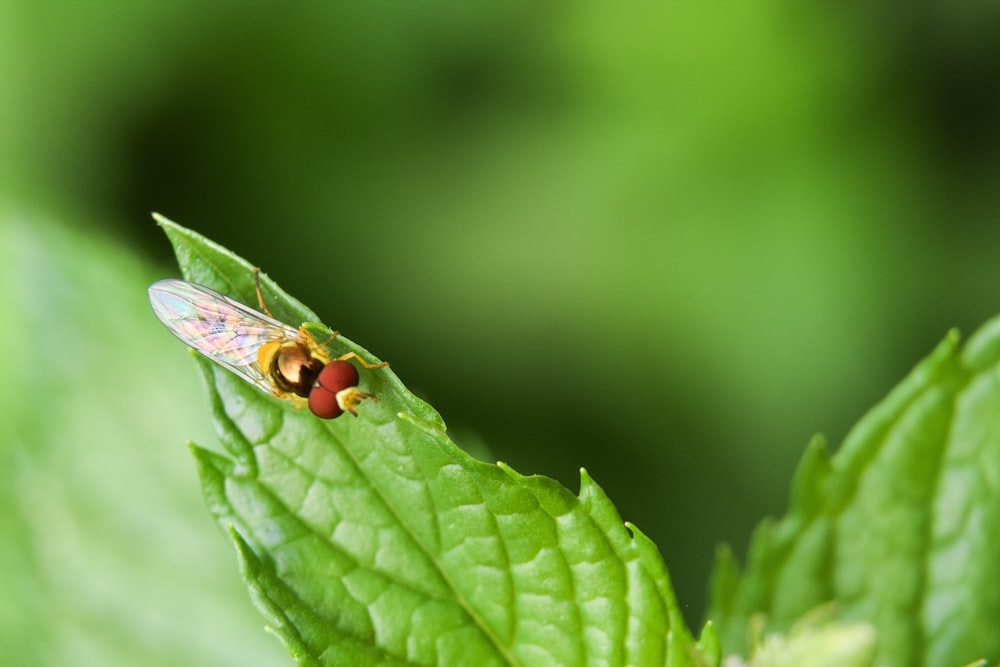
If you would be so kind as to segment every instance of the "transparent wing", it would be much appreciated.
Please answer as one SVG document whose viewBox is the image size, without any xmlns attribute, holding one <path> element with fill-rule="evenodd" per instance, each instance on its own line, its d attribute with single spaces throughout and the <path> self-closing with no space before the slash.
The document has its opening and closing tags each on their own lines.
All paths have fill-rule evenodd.
<svg viewBox="0 0 1000 667">
<path fill-rule="evenodd" d="M 297 338 L 297 330 L 203 286 L 179 280 L 169 279 L 156 282 L 149 289 L 149 299 L 155 314 L 172 333 L 190 347 L 268 393 L 275 393 L 275 386 L 258 363 L 258 350 L 264 345 L 274 341 L 293 340 Z"/>
</svg>

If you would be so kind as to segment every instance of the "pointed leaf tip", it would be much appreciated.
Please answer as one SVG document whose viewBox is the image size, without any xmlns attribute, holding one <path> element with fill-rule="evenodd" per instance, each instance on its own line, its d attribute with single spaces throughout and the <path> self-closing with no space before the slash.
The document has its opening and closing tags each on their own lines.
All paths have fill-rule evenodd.
<svg viewBox="0 0 1000 667">
<path fill-rule="evenodd" d="M 710 619 L 704 625 L 697 644 L 698 648 L 704 655 L 704 659 L 706 667 L 718 667 L 722 659 L 722 647 L 715 627 Z"/>
<path fill-rule="evenodd" d="M 197 448 L 193 449 L 211 512 L 233 538 L 242 574 L 256 606 L 299 664 L 474 664 L 486 667 L 514 664 L 614 664 L 663 665 L 669 655 L 695 656 L 698 650 L 681 620 L 660 552 L 639 529 L 624 524 L 604 490 L 581 468 L 581 493 L 577 497 L 549 477 L 522 475 L 503 462 L 491 465 L 475 461 L 449 441 L 439 416 L 390 374 L 372 379 L 385 420 L 354 419 L 322 420 L 279 401 L 207 361 L 198 360 L 210 392 L 215 428 L 235 460 Z M 254 296 L 247 262 L 194 233 L 168 222 L 164 225 L 189 279 L 203 274 L 211 287 L 238 300 Z M 294 311 L 294 301 L 269 282 L 263 282 L 266 302 Z"/>
</svg>

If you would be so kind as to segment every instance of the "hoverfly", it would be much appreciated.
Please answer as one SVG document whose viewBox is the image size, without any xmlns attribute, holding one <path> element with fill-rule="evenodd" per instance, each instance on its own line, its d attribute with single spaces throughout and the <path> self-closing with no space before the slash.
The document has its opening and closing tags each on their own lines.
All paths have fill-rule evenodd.
<svg viewBox="0 0 1000 667">
<path fill-rule="evenodd" d="M 273 318 L 265 306 L 259 283 L 259 269 L 254 269 L 254 276 L 261 313 L 202 285 L 175 279 L 160 280 L 149 287 L 149 299 L 155 314 L 171 333 L 196 351 L 262 390 L 279 398 L 292 400 L 299 408 L 306 406 L 318 417 L 331 420 L 346 411 L 356 416 L 356 407 L 366 399 L 376 401 L 377 397 L 358 388 L 359 376 L 357 369 L 347 360 L 356 359 L 366 370 L 388 366 L 387 362 L 371 364 L 353 352 L 331 359 L 324 346 L 339 333 L 335 333 L 320 345 L 301 327 L 296 329 Z"/>
</svg>

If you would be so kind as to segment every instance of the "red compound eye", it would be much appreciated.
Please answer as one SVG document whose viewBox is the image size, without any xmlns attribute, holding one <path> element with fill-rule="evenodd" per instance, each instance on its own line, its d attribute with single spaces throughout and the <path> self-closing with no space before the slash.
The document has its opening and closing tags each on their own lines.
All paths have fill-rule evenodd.
<svg viewBox="0 0 1000 667">
<path fill-rule="evenodd" d="M 339 360 L 333 360 L 324 367 L 318 376 L 309 395 L 308 402 L 310 411 L 319 418 L 330 419 L 337 417 L 343 412 L 343 408 L 337 399 L 337 393 L 355 386 L 359 383 L 359 374 L 355 367 L 347 361 Z"/>
</svg>

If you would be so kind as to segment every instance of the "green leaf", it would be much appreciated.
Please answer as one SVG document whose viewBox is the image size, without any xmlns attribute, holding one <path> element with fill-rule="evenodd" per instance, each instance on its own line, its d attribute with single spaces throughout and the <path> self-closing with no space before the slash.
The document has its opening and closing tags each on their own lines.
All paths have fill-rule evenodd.
<svg viewBox="0 0 1000 667">
<path fill-rule="evenodd" d="M 696 666 L 719 664 L 716 635 L 709 631 L 702 654 L 684 625 L 660 553 L 636 527 L 625 525 L 604 493 L 584 470 L 578 497 L 547 477 L 520 475 L 503 464 L 489 465 L 473 459 L 450 442 L 439 414 L 408 391 L 389 368 L 364 371 L 360 386 L 380 399 L 362 404 L 358 416 L 325 421 L 267 395 L 199 356 L 209 393 L 216 429 L 231 458 L 197 447 L 193 448 L 209 508 L 220 524 L 233 531 L 243 575 L 254 601 L 299 664 L 544 665 L 618 664 Z M 250 264 L 196 234 L 158 217 L 175 248 L 184 276 L 253 305 L 256 301 Z M 314 314 L 263 278 L 264 301 L 277 318 L 290 323 L 305 322 L 320 341 L 330 334 Z M 332 341 L 334 355 L 353 350 L 373 362 L 374 357 L 341 335 Z M 343 298 L 365 298 L 361 287 L 351 286 Z"/>
<path fill-rule="evenodd" d="M 837 456 L 829 459 L 819 439 L 810 444 L 796 474 L 789 513 L 778 522 L 765 521 L 754 534 L 746 573 L 741 576 L 728 550 L 720 549 L 712 585 L 711 615 L 729 652 L 740 652 L 754 614 L 764 614 L 769 631 L 785 632 L 808 610 L 835 599 L 842 618 L 870 622 L 878 632 L 878 665 L 961 665 L 980 658 L 1000 659 L 1000 495 L 1000 319 L 994 319 L 973 336 L 962 351 L 954 331 L 850 432 Z"/>
<path fill-rule="evenodd" d="M 227 545 L 207 526 L 196 480 L 182 444 L 186 437 L 210 438 L 212 431 L 196 377 L 179 352 L 177 342 L 151 314 L 145 289 L 162 272 L 117 239 L 94 232 L 85 219 L 56 220 L 29 210 L 0 205 L 0 309 L 8 326 L 0 328 L 0 348 L 7 350 L 0 395 L 0 521 L 0 664 L 15 666 L 70 665 L 74 667 L 268 665 L 288 663 L 279 645 L 259 632 L 262 620 L 247 603 Z"/>
</svg>

